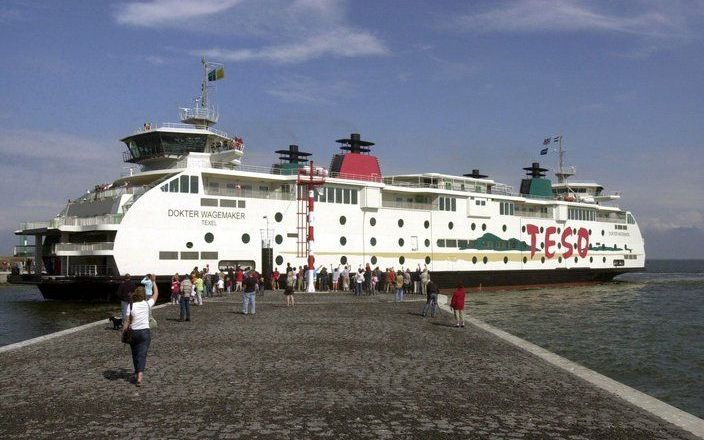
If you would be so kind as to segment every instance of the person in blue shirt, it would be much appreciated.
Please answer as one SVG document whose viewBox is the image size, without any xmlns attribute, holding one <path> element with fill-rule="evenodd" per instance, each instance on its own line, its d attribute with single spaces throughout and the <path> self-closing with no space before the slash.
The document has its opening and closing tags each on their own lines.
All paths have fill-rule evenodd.
<svg viewBox="0 0 704 440">
<path fill-rule="evenodd" d="M 145 288 L 145 294 L 147 299 L 151 299 L 153 292 L 153 286 L 152 275 L 148 274 L 142 279 L 141 283 Z"/>
</svg>

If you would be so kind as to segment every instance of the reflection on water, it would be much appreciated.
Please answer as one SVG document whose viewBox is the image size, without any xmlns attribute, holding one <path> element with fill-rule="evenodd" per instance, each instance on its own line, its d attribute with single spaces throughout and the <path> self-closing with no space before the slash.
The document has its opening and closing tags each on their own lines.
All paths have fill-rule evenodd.
<svg viewBox="0 0 704 440">
<path fill-rule="evenodd" d="M 700 262 L 666 262 L 662 265 L 650 263 L 648 273 L 622 275 L 617 282 L 587 287 L 561 288 L 475 293 L 468 295 L 471 314 L 509 332 L 676 406 L 700 417 L 704 417 L 704 399 L 700 391 L 704 388 L 704 344 L 700 341 L 704 327 L 704 264 Z"/>
<path fill-rule="evenodd" d="M 11 285 L 0 285 L 0 346 L 9 344 L 99 320 L 105 319 L 112 314 L 119 315 L 119 304 L 99 304 L 77 303 L 44 300 L 37 288 L 33 286 Z"/>
</svg>

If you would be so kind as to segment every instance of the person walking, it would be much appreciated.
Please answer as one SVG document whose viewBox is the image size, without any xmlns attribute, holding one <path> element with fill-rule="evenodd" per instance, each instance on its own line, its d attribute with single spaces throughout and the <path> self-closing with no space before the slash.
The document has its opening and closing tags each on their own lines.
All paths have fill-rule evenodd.
<svg viewBox="0 0 704 440">
<path fill-rule="evenodd" d="M 293 270 L 287 270 L 286 287 L 290 287 L 289 286 L 293 289 L 295 289 L 296 279 L 296 272 Z"/>
<path fill-rule="evenodd" d="M 421 291 L 423 295 L 427 295 L 427 285 L 430 279 L 430 278 L 427 266 L 427 264 L 421 274 Z"/>
<path fill-rule="evenodd" d="M 357 272 L 355 276 L 355 295 L 357 296 L 361 296 L 362 294 L 364 279 L 364 274 L 362 269 L 360 267 Z"/>
<path fill-rule="evenodd" d="M 279 280 L 280 274 L 277 267 L 274 271 L 271 275 L 272 287 L 273 290 L 279 290 Z"/>
<path fill-rule="evenodd" d="M 143 382 L 143 373 L 145 369 L 148 350 L 151 342 L 151 335 L 149 325 L 151 309 L 158 299 L 158 288 L 156 284 L 154 275 L 149 275 L 153 285 L 152 298 L 146 299 L 146 288 L 142 286 L 138 287 L 133 294 L 129 317 L 123 324 L 123 331 L 131 328 L 132 334 L 130 344 L 136 382 L 136 386 L 141 386 Z"/>
<path fill-rule="evenodd" d="M 457 286 L 456 290 L 453 294 L 450 305 L 451 309 L 453 310 L 456 321 L 457 321 L 455 327 L 465 327 L 464 320 L 465 296 L 465 291 L 461 282 Z"/>
<path fill-rule="evenodd" d="M 242 288 L 244 279 L 244 273 L 242 269 L 238 266 L 235 275 L 235 292 L 242 292 Z"/>
<path fill-rule="evenodd" d="M 244 315 L 250 314 L 254 315 L 256 311 L 256 292 L 258 280 L 251 274 L 245 278 L 243 282 L 243 300 L 242 311 Z"/>
<path fill-rule="evenodd" d="M 421 272 L 420 265 L 418 265 L 418 266 L 412 277 L 413 283 L 413 294 L 417 294 L 421 293 Z"/>
<path fill-rule="evenodd" d="M 426 303 L 422 310 L 422 316 L 426 317 L 429 310 L 431 314 L 431 317 L 435 317 L 437 311 L 438 305 L 437 300 L 439 291 L 437 287 L 433 281 L 430 279 L 426 285 L 427 289 L 426 290 Z"/>
<path fill-rule="evenodd" d="M 395 281 L 395 302 L 402 302 L 404 295 L 404 276 L 400 269 L 396 274 Z"/>
<path fill-rule="evenodd" d="M 196 274 L 195 282 L 194 286 L 195 288 L 195 292 L 194 305 L 202 306 L 203 302 L 202 300 L 203 296 L 204 286 L 204 282 L 202 277 L 200 274 Z"/>
<path fill-rule="evenodd" d="M 286 305 L 289 306 L 295 306 L 294 291 L 293 285 L 287 285 L 284 291 L 284 295 L 286 300 Z"/>
<path fill-rule="evenodd" d="M 117 295 L 121 302 L 121 316 L 123 323 L 127 320 L 129 313 L 129 307 L 132 300 L 132 295 L 135 289 L 135 284 L 131 281 L 130 274 L 126 273 L 123 281 L 118 288 Z"/>
<path fill-rule="evenodd" d="M 213 280 L 212 276 L 213 275 L 208 272 L 209 267 L 206 268 L 206 272 L 204 275 L 204 284 L 205 288 L 204 295 L 206 297 L 213 297 Z"/>
<path fill-rule="evenodd" d="M 179 322 L 186 321 L 190 321 L 190 301 L 193 289 L 193 285 L 190 279 L 186 276 L 181 282 L 180 287 L 181 292 L 180 301 L 180 315 Z"/>
</svg>

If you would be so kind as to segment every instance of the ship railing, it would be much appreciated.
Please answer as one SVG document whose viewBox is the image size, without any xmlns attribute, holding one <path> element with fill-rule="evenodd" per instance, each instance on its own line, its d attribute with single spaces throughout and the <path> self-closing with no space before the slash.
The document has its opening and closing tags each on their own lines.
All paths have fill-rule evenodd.
<svg viewBox="0 0 704 440">
<path fill-rule="evenodd" d="M 597 215 L 596 220 L 597 222 L 618 223 L 627 223 L 627 219 L 625 215 L 621 216 L 603 216 Z"/>
<path fill-rule="evenodd" d="M 148 188 L 148 185 L 141 185 L 139 186 L 117 187 L 104 190 L 92 191 L 76 199 L 73 203 L 79 203 L 91 200 L 92 201 L 100 200 L 110 198 L 115 198 L 125 194 L 134 194 L 137 192 Z"/>
<path fill-rule="evenodd" d="M 23 230 L 27 230 L 44 229 L 50 227 L 50 221 L 43 221 L 39 222 L 24 222 L 20 224 L 20 230 L 25 231 Z"/>
<path fill-rule="evenodd" d="M 550 212 L 549 213 L 537 212 L 533 212 L 521 210 L 515 210 L 515 216 L 526 218 L 537 218 L 552 219 L 554 218 L 554 214 Z"/>
<path fill-rule="evenodd" d="M 52 246 L 53 253 L 59 252 L 74 251 L 81 251 L 85 252 L 98 251 L 104 251 L 113 250 L 114 242 L 98 242 L 94 243 L 58 243 Z"/>
<path fill-rule="evenodd" d="M 53 228 L 57 228 L 61 226 L 89 226 L 107 224 L 118 224 L 122 221 L 123 214 L 104 214 L 106 215 L 87 217 L 77 217 L 73 216 L 56 218 L 50 221 L 49 227 Z"/>
<path fill-rule="evenodd" d="M 222 137 L 229 139 L 234 139 L 234 137 L 222 130 L 216 129 L 207 125 L 201 124 L 173 123 L 170 123 L 155 124 L 145 124 L 145 126 L 134 131 L 134 134 L 139 134 L 156 130 L 160 128 L 165 129 L 194 129 L 205 130 Z"/>
<path fill-rule="evenodd" d="M 223 169 L 276 175 L 297 176 L 297 170 L 285 169 L 275 167 L 269 167 L 263 166 L 234 164 L 230 162 L 212 162 L 211 164 L 212 168 Z M 328 178 L 333 178 L 364 181 L 381 182 L 382 178 L 381 176 L 371 175 L 372 176 L 347 173 L 332 172 L 327 175 Z"/>
<path fill-rule="evenodd" d="M 295 192 L 267 191 L 261 191 L 245 189 L 221 188 L 205 187 L 205 194 L 209 196 L 223 196 L 230 197 L 251 198 L 277 200 L 295 200 Z"/>
<path fill-rule="evenodd" d="M 382 200 L 382 207 L 391 208 L 407 209 L 428 210 L 433 210 L 433 203 L 425 203 L 402 201 Z"/>
<path fill-rule="evenodd" d="M 196 106 L 198 107 L 185 107 L 180 109 L 180 116 L 182 120 L 195 119 L 202 119 L 217 122 L 219 118 L 218 112 L 214 109 L 206 106 L 204 107 Z"/>
<path fill-rule="evenodd" d="M 87 265 L 70 265 L 68 271 L 68 276 L 91 276 L 112 275 L 112 270 L 109 266 L 105 265 Z"/>
</svg>

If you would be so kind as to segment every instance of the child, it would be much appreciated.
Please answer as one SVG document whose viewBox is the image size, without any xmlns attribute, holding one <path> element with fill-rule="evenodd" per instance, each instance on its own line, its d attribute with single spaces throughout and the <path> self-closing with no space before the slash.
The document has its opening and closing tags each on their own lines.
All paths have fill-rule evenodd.
<svg viewBox="0 0 704 440">
<path fill-rule="evenodd" d="M 457 322 L 455 326 L 464 328 L 464 316 L 465 296 L 465 292 L 463 288 L 463 284 L 461 282 L 457 284 L 457 288 L 453 294 L 450 305 L 454 313 L 455 318 Z"/>
<path fill-rule="evenodd" d="M 172 304 L 178 304 L 179 302 L 180 288 L 180 282 L 177 275 L 173 277 L 172 276 L 171 288 L 172 300 Z"/>
<path fill-rule="evenodd" d="M 295 305 L 294 292 L 294 287 L 292 284 L 288 284 L 285 289 L 284 292 L 285 297 L 287 306 L 293 306 Z"/>
</svg>

